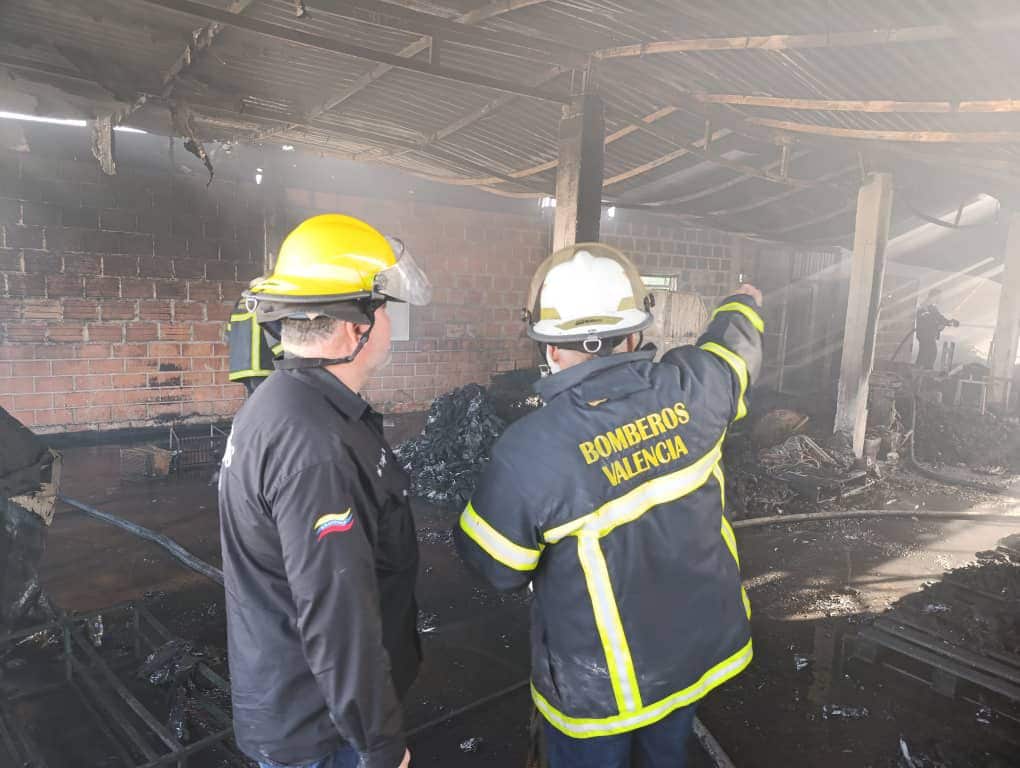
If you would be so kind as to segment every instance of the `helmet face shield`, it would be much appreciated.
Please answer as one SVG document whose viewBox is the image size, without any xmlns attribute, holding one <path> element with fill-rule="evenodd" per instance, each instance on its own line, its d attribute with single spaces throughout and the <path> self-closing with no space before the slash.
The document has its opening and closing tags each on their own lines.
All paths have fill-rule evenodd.
<svg viewBox="0 0 1020 768">
<path fill-rule="evenodd" d="M 432 285 L 428 277 L 418 265 L 402 242 L 392 238 L 388 239 L 397 257 L 396 263 L 378 273 L 374 281 L 373 292 L 394 300 L 418 306 L 428 305 L 432 297 Z"/>
</svg>

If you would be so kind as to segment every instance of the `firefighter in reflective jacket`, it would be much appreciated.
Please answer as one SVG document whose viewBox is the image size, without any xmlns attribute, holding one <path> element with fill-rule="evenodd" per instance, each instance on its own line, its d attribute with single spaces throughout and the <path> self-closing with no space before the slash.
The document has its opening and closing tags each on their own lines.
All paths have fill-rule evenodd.
<svg viewBox="0 0 1020 768">
<path fill-rule="evenodd" d="M 243 383 L 249 396 L 273 371 L 273 361 L 282 356 L 279 322 L 259 326 L 255 312 L 248 309 L 246 300 L 243 296 L 235 305 L 227 327 L 227 336 L 229 352 L 229 380 Z"/>
<path fill-rule="evenodd" d="M 708 692 L 740 673 L 752 660 L 749 601 L 741 585 L 736 539 L 727 518 L 721 450 L 729 425 L 747 415 L 747 389 L 760 369 L 762 350 L 761 293 L 747 284 L 719 305 L 698 344 L 670 350 L 655 364 L 652 351 L 640 351 L 640 332 L 652 322 L 650 299 L 633 264 L 621 253 L 601 244 L 576 244 L 551 255 L 533 277 L 527 310 L 528 334 L 542 345 L 551 373 L 535 386 L 547 405 L 512 425 L 495 444 L 489 464 L 461 518 L 455 537 L 462 557 L 498 589 L 513 590 L 533 586 L 531 645 L 533 702 L 544 718 L 550 766 L 628 766 L 631 754 L 642 754 L 642 766 L 684 766 L 684 744 L 692 728 L 695 706 Z"/>
</svg>

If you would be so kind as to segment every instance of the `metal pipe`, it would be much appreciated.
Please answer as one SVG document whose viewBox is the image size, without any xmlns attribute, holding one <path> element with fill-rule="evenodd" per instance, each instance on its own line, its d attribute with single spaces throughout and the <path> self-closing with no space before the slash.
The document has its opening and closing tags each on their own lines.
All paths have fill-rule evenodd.
<svg viewBox="0 0 1020 768">
<path fill-rule="evenodd" d="M 186 566 L 223 586 L 224 582 L 222 571 L 197 557 L 169 537 L 146 528 L 63 495 L 58 495 L 60 500 L 86 514 L 99 520 L 109 523 L 137 536 L 152 542 L 164 548 L 175 558 Z"/>
</svg>

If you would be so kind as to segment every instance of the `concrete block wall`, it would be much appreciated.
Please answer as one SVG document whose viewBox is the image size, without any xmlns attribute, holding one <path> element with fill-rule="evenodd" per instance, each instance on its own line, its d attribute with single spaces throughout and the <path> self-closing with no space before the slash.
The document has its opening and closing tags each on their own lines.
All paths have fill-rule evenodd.
<svg viewBox="0 0 1020 768">
<path fill-rule="evenodd" d="M 90 154 L 84 130 L 69 139 L 56 128 L 31 134 L 30 151 L 0 150 L 0 404 L 37 431 L 46 432 L 153 426 L 170 422 L 202 422 L 231 416 L 243 401 L 243 387 L 227 381 L 227 354 L 223 332 L 232 306 L 249 280 L 263 271 L 263 204 L 280 214 L 285 230 L 314 212 L 339 211 L 358 216 L 405 241 L 436 284 L 433 305 L 411 310 L 411 341 L 395 342 L 392 362 L 363 392 L 381 411 L 425 408 L 437 394 L 470 382 L 488 383 L 492 373 L 535 365 L 537 356 L 520 320 L 531 275 L 550 248 L 551 217 L 536 204 L 493 210 L 441 190 L 427 202 L 389 189 L 385 197 L 337 194 L 343 168 L 333 173 L 330 159 L 310 157 L 284 175 L 271 204 L 238 155 L 217 157 L 217 176 L 208 189 L 203 169 L 178 148 L 176 160 L 159 137 L 132 137 L 118 153 L 118 175 L 104 177 Z M 719 233 L 683 228 L 666 219 L 627 212 L 604 222 L 604 239 L 630 253 L 647 274 L 679 274 L 681 290 L 697 290 L 710 302 L 726 293 L 734 280 L 733 240 Z"/>
<path fill-rule="evenodd" d="M 248 281 L 261 271 L 262 225 L 256 190 L 226 179 L 208 191 L 200 176 L 143 173 L 123 163 L 117 176 L 104 177 L 90 154 L 58 143 L 47 143 L 45 152 L 4 152 L 0 163 L 0 403 L 28 425 L 40 431 L 73 430 L 221 418 L 233 414 L 243 398 L 241 388 L 227 381 L 223 327 L 235 298 Z"/>
</svg>

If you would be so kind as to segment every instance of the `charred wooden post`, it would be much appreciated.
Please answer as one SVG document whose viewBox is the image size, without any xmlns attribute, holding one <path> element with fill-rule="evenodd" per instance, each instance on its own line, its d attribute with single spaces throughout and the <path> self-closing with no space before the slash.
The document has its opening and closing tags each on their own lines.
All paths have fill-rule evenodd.
<svg viewBox="0 0 1020 768">
<path fill-rule="evenodd" d="M 602 101 L 596 95 L 586 94 L 574 97 L 564 108 L 559 131 L 559 162 L 556 181 L 556 206 L 553 235 L 554 250 L 576 242 L 593 242 L 599 239 L 603 177 L 604 125 Z"/>
</svg>

